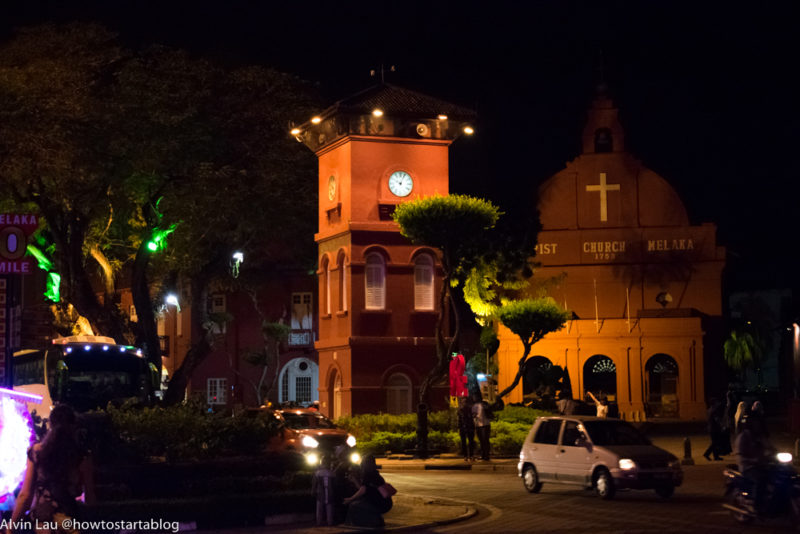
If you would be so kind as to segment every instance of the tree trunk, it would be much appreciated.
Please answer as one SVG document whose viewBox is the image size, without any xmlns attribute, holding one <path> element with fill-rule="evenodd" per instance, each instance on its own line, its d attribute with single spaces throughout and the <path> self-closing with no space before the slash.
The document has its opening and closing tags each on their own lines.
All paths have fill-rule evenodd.
<svg viewBox="0 0 800 534">
<path fill-rule="evenodd" d="M 497 400 L 501 399 L 506 395 L 515 389 L 519 383 L 521 378 L 524 371 L 524 366 L 532 347 L 532 343 L 528 343 L 523 340 L 524 351 L 522 356 L 518 363 L 518 369 L 514 379 L 512 383 L 506 388 L 497 395 Z"/>
<path fill-rule="evenodd" d="M 131 290 L 133 302 L 136 309 L 142 340 L 142 348 L 150 362 L 161 372 L 162 364 L 160 342 L 157 329 L 156 319 L 150 294 L 150 290 L 147 278 L 147 270 L 152 252 L 148 250 L 146 240 L 143 240 L 138 249 L 133 266 Z"/>
<path fill-rule="evenodd" d="M 193 343 L 186 355 L 181 365 L 174 373 L 170 380 L 164 399 L 165 404 L 170 405 L 181 402 L 184 398 L 186 388 L 193 372 L 197 367 L 211 352 L 211 345 L 209 341 L 209 333 L 203 328 L 203 322 L 205 315 L 204 309 L 206 293 L 206 281 L 205 276 L 198 274 L 193 277 L 191 283 L 191 294 L 193 302 L 191 308 L 191 328 Z"/>
</svg>

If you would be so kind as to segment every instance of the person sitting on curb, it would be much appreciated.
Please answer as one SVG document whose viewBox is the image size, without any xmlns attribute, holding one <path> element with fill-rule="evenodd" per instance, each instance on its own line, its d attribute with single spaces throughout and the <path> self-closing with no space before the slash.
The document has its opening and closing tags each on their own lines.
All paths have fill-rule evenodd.
<svg viewBox="0 0 800 534">
<path fill-rule="evenodd" d="M 392 508 L 393 504 L 391 496 L 385 497 L 381 492 L 381 488 L 387 485 L 384 479 L 378 472 L 374 456 L 368 453 L 362 460 L 360 478 L 354 481 L 359 485 L 358 490 L 352 495 L 343 500 L 344 504 L 348 505 L 346 525 L 376 528 L 383 527 L 385 523 L 382 516 Z"/>
</svg>

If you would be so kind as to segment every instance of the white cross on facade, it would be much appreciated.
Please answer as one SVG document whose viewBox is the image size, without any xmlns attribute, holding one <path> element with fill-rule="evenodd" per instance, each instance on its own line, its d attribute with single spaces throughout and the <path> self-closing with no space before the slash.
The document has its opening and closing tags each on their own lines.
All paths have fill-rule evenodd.
<svg viewBox="0 0 800 534">
<path fill-rule="evenodd" d="M 597 191 L 600 192 L 600 220 L 604 222 L 608 221 L 607 204 L 607 191 L 620 191 L 620 184 L 606 184 L 606 173 L 600 173 L 600 181 L 599 185 L 586 185 L 586 192 L 593 192 Z"/>
</svg>

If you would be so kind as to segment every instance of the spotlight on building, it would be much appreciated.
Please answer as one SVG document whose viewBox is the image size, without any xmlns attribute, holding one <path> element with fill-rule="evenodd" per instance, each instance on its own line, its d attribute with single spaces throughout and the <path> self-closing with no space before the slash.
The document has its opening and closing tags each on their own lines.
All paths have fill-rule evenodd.
<svg viewBox="0 0 800 534">
<path fill-rule="evenodd" d="M 666 307 L 673 300 L 671 294 L 665 291 L 658 294 L 655 299 L 662 307 Z"/>
</svg>

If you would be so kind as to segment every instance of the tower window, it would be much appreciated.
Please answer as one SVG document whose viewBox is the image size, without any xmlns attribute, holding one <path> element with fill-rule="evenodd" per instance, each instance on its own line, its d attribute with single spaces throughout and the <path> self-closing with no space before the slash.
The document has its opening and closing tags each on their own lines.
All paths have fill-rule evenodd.
<svg viewBox="0 0 800 534">
<path fill-rule="evenodd" d="M 385 295 L 386 291 L 385 282 L 385 263 L 382 255 L 378 253 L 371 253 L 366 257 L 365 280 L 365 308 L 374 310 L 379 309 L 385 309 Z"/>
<path fill-rule="evenodd" d="M 340 254 L 338 260 L 339 296 L 339 311 L 347 311 L 347 288 L 346 265 L 345 267 L 346 259 L 345 254 Z"/>
<path fill-rule="evenodd" d="M 610 129 L 606 128 L 600 128 L 595 133 L 595 153 L 608 153 L 613 151 L 613 139 L 612 134 Z"/>
<path fill-rule="evenodd" d="M 432 257 L 428 254 L 421 254 L 415 259 L 414 272 L 414 291 L 415 309 L 420 310 L 434 310 L 434 263 Z"/>
</svg>

